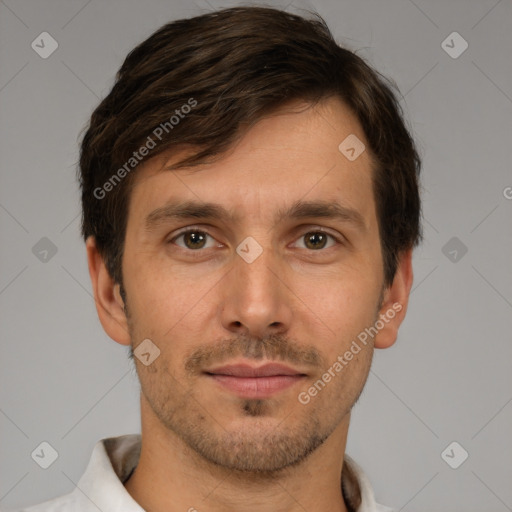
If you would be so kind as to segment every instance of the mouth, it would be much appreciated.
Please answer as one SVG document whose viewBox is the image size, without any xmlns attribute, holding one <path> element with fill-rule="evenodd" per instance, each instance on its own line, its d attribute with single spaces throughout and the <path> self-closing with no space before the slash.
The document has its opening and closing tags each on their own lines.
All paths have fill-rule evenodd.
<svg viewBox="0 0 512 512">
<path fill-rule="evenodd" d="M 249 364 L 233 364 L 215 368 L 204 371 L 204 374 L 223 388 L 243 398 L 267 398 L 292 386 L 303 380 L 307 375 L 304 373 L 288 366 L 276 363 L 271 363 L 256 367 Z"/>
</svg>

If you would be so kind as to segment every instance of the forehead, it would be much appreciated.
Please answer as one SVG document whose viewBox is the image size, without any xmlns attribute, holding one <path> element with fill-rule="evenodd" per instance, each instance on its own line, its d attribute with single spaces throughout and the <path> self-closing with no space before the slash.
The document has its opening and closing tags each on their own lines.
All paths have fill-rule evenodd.
<svg viewBox="0 0 512 512">
<path fill-rule="evenodd" d="M 187 200 L 196 202 L 225 204 L 226 209 L 231 211 L 233 218 L 241 219 L 245 213 L 250 214 L 267 215 L 272 219 L 298 202 L 316 201 L 335 202 L 346 208 L 357 210 L 368 221 L 374 212 L 372 186 L 372 159 L 367 148 L 353 161 L 347 157 L 345 140 L 356 141 L 366 145 L 363 131 L 355 116 L 337 99 L 329 99 L 312 107 L 302 102 L 291 103 L 259 121 L 228 152 L 213 163 L 186 168 L 172 168 L 188 153 L 162 154 L 140 165 L 134 177 L 130 209 L 150 215 L 157 209 L 179 201 Z"/>
</svg>

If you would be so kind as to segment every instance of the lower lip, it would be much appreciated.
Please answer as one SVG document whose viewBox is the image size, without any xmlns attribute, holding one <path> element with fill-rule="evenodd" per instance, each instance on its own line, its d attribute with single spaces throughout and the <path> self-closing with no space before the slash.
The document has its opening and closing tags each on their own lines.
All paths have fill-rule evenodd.
<svg viewBox="0 0 512 512">
<path fill-rule="evenodd" d="M 225 388 L 244 398 L 266 398 L 276 393 L 284 390 L 292 386 L 302 380 L 304 376 L 300 375 L 282 375 L 263 377 L 239 377 L 227 375 L 215 375 L 208 375 Z"/>
</svg>

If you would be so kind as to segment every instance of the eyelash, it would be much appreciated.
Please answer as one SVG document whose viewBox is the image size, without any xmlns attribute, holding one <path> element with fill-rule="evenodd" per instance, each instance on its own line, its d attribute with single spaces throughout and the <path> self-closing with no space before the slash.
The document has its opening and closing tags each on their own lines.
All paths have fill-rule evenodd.
<svg viewBox="0 0 512 512">
<path fill-rule="evenodd" d="M 180 232 L 168 241 L 169 244 L 174 242 L 179 238 L 190 233 L 200 233 L 206 235 L 215 240 L 215 238 L 206 231 L 202 229 L 191 227 L 193 228 L 188 228 Z M 328 236 L 338 244 L 343 244 L 343 240 L 328 232 L 320 228 L 316 228 L 304 232 L 297 240 L 304 237 L 305 235 L 310 234 L 321 233 Z M 182 247 L 178 246 L 185 251 L 192 253 L 200 253 L 207 249 L 199 249 L 195 250 Z M 309 252 L 321 252 L 334 247 L 332 246 L 326 249 L 322 248 L 317 250 L 309 250 Z"/>
</svg>

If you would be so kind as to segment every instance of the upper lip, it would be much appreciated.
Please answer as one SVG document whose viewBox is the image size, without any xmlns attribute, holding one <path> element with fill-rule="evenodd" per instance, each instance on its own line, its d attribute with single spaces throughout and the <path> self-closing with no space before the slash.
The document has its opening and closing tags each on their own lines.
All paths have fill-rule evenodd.
<svg viewBox="0 0 512 512">
<path fill-rule="evenodd" d="M 304 375 L 303 373 L 288 366 L 276 363 L 271 363 L 256 367 L 246 364 L 237 364 L 227 365 L 208 370 L 205 373 L 219 375 L 226 375 L 238 377 L 264 377 L 284 375 L 288 376 L 299 375 Z"/>
</svg>

